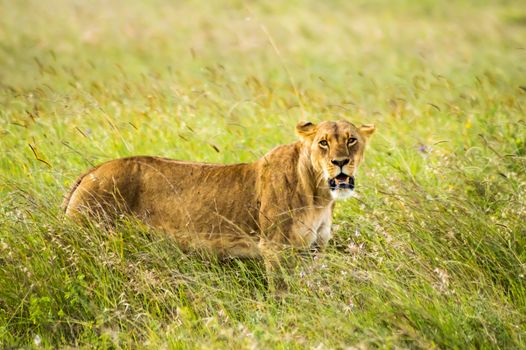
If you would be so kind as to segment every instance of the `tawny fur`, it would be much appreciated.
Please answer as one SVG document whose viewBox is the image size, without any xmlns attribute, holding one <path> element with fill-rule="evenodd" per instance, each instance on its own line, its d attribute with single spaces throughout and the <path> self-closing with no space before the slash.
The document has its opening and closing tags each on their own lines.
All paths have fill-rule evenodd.
<svg viewBox="0 0 526 350">
<path fill-rule="evenodd" d="M 374 130 L 373 126 L 363 126 L 359 128 L 345 121 L 323 122 L 318 125 L 310 123 L 299 123 L 296 130 L 301 139 L 293 144 L 278 146 L 254 163 L 223 165 L 180 161 L 157 157 L 140 156 L 113 160 L 105 163 L 87 172 L 79 178 L 66 198 L 63 206 L 67 216 L 78 219 L 86 215 L 101 218 L 110 222 L 123 213 L 135 216 L 148 225 L 172 235 L 183 248 L 202 249 L 221 255 L 254 257 L 264 255 L 273 248 L 288 245 L 299 249 L 307 248 L 314 244 L 324 246 L 331 237 L 332 213 L 335 199 L 331 195 L 327 180 L 337 175 L 335 167 L 330 160 L 346 157 L 351 161 L 341 169 L 353 176 L 362 159 L 366 140 Z M 348 141 L 351 136 L 358 141 L 350 147 Z M 328 147 L 322 147 L 319 143 L 322 139 L 328 142 Z"/>
</svg>

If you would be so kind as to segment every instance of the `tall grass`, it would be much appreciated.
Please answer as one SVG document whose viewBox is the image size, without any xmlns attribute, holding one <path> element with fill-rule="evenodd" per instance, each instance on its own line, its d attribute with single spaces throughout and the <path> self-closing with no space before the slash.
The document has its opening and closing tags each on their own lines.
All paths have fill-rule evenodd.
<svg viewBox="0 0 526 350">
<path fill-rule="evenodd" d="M 0 300 L 0 347 L 204 348 L 526 348 L 526 149 L 524 41 L 526 29 L 522 2 L 357 1 L 244 3 L 237 1 L 172 3 L 164 0 L 103 2 L 31 1 L 0 1 Z M 318 120 L 346 118 L 357 123 L 374 122 L 378 127 L 356 181 L 360 197 L 337 205 L 334 240 L 326 251 L 303 256 L 296 269 L 287 274 L 288 293 L 278 299 L 268 291 L 261 261 L 223 260 L 180 252 L 175 242 L 133 220 L 124 220 L 112 231 L 96 226 L 80 227 L 62 219 L 59 207 L 63 195 L 81 171 L 106 160 L 127 155 L 148 154 L 191 160 L 228 163 L 253 161 L 276 145 L 294 141 L 293 126 L 299 118 Z"/>
</svg>

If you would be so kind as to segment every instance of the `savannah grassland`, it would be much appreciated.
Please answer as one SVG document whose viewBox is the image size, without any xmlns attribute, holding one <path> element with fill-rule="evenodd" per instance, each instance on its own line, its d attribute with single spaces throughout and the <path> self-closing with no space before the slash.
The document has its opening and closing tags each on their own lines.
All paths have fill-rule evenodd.
<svg viewBox="0 0 526 350">
<path fill-rule="evenodd" d="M 513 349 L 526 347 L 526 9 L 522 1 L 288 1 L 284 2 L 202 1 L 72 1 L 0 0 L 0 347 L 171 348 L 277 348 L 281 349 L 380 348 L 492 348 Z M 180 252 L 173 240 L 125 218 L 113 232 L 94 224 L 84 228 L 63 220 L 59 207 L 64 194 L 80 172 L 108 159 L 139 154 L 160 155 L 177 159 L 227 163 L 253 161 L 278 144 L 294 142 L 294 126 L 300 118 L 315 121 L 346 118 L 357 123 L 375 123 L 377 128 L 356 181 L 360 198 L 337 204 L 334 239 L 326 252 L 306 254 L 286 278 L 289 291 L 279 298 L 269 292 L 261 261 L 239 260 L 220 261 Z"/>
</svg>

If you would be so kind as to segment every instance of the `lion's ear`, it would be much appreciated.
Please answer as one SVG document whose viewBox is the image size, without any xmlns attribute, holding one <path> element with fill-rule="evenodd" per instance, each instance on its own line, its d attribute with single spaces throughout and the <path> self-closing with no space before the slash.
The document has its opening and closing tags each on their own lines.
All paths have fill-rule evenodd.
<svg viewBox="0 0 526 350">
<path fill-rule="evenodd" d="M 317 126 L 311 122 L 307 121 L 300 121 L 296 126 L 296 132 L 300 139 L 304 140 L 309 138 L 313 136 L 316 132 Z"/>
<path fill-rule="evenodd" d="M 359 132 L 367 138 L 369 138 L 374 132 L 376 128 L 375 128 L 374 124 L 365 124 L 359 127 Z"/>
</svg>

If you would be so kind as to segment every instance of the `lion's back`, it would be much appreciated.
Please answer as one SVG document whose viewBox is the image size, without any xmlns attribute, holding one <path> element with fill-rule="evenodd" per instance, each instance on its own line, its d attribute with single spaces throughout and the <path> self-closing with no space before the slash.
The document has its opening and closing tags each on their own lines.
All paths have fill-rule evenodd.
<svg viewBox="0 0 526 350">
<path fill-rule="evenodd" d="M 139 156 L 108 161 L 82 175 L 75 184 L 66 200 L 65 211 L 67 216 L 75 216 L 80 213 L 101 214 L 130 213 L 135 215 L 154 226 L 160 226 L 170 231 L 185 228 L 190 228 L 212 232 L 223 230 L 234 222 L 244 229 L 254 230 L 256 226 L 257 210 L 255 194 L 256 176 L 253 164 L 245 164 L 223 165 L 181 161 L 157 157 Z"/>
</svg>

